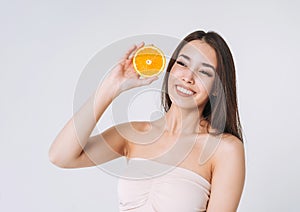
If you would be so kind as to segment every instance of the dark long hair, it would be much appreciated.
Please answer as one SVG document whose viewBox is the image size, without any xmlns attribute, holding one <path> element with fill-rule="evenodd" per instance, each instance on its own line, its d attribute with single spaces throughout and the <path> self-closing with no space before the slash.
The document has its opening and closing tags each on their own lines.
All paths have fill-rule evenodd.
<svg viewBox="0 0 300 212">
<path fill-rule="evenodd" d="M 200 40 L 205 42 L 215 50 L 217 58 L 216 76 L 215 79 L 212 91 L 217 90 L 217 96 L 210 95 L 209 99 L 204 108 L 203 113 L 204 119 L 208 121 L 209 124 L 212 128 L 217 130 L 217 132 L 208 132 L 214 134 L 229 133 L 239 138 L 243 142 L 242 128 L 241 126 L 237 104 L 236 83 L 235 67 L 232 55 L 228 46 L 223 38 L 218 34 L 212 31 L 207 32 L 201 31 L 194 31 L 185 37 L 178 45 L 169 61 L 162 86 L 162 90 L 161 103 L 166 113 L 170 108 L 172 103 L 168 93 L 168 82 L 170 71 L 177 59 L 180 50 L 189 42 L 195 40 Z"/>
</svg>

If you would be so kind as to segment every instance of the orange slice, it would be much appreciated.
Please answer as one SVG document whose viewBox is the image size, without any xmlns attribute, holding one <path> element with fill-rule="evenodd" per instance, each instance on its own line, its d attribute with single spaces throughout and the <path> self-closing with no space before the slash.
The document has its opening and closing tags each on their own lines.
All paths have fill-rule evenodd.
<svg viewBox="0 0 300 212">
<path fill-rule="evenodd" d="M 138 74 L 144 77 L 151 77 L 157 75 L 159 75 L 164 69 L 166 61 L 164 53 L 158 48 L 152 45 L 146 45 L 138 50 L 135 54 L 133 58 L 133 62 L 134 68 Z"/>
</svg>

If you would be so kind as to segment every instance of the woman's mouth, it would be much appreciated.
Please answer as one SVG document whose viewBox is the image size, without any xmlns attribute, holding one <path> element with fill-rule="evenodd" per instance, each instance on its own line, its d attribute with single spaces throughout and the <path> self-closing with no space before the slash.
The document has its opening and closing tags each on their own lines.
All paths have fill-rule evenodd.
<svg viewBox="0 0 300 212">
<path fill-rule="evenodd" d="M 196 93 L 188 89 L 178 85 L 176 85 L 176 89 L 177 93 L 181 96 L 187 97 L 192 96 Z"/>
</svg>

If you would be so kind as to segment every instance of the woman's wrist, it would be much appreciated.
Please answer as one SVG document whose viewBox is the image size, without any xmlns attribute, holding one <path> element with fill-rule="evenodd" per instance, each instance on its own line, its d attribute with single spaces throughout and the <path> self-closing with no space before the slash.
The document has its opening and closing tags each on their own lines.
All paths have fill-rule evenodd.
<svg viewBox="0 0 300 212">
<path fill-rule="evenodd" d="M 112 100 L 118 96 L 119 94 L 120 96 L 121 91 L 118 85 L 112 81 L 108 80 L 105 80 L 97 89 L 95 95 L 95 99 L 103 99 L 103 98 Z"/>
</svg>

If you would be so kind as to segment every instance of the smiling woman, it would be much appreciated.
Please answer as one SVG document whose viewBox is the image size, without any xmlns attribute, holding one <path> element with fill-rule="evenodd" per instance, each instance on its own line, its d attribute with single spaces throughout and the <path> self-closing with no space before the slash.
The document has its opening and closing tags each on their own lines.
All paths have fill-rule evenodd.
<svg viewBox="0 0 300 212">
<path fill-rule="evenodd" d="M 232 134 L 242 141 L 243 141 L 242 128 L 240 122 L 237 104 L 236 81 L 235 67 L 232 55 L 228 46 L 221 36 L 214 32 L 195 31 L 184 38 L 175 50 L 169 62 L 163 84 L 162 90 L 164 91 L 162 97 L 162 104 L 166 112 L 170 109 L 172 102 L 169 93 L 170 93 L 168 84 L 170 75 L 175 75 L 170 71 L 179 67 L 181 71 L 187 70 L 195 75 L 197 77 L 192 80 L 199 80 L 198 85 L 202 84 L 206 85 L 204 89 L 207 90 L 208 97 L 204 103 L 205 104 L 202 115 L 209 123 L 214 124 L 213 128 L 219 129 L 219 133 L 224 132 Z M 191 82 L 194 83 L 193 87 L 198 84 L 196 82 Z M 218 91 L 220 95 L 216 95 Z M 212 121 L 214 117 L 216 121 Z"/>
<path fill-rule="evenodd" d="M 123 92 L 132 88 L 150 84 L 159 77 L 156 76 L 142 79 L 134 69 L 132 57 L 144 44 L 134 45 L 111 71 L 85 105 L 77 112 L 61 131 L 53 143 L 49 151 L 49 156 L 52 162 L 61 168 L 78 168 L 99 165 L 122 156 L 126 157 L 128 164 L 127 175 L 138 175 L 143 179 L 138 179 L 134 176 L 130 179 L 119 179 L 119 205 L 120 211 L 143 212 L 165 211 L 180 212 L 207 211 L 212 212 L 216 211 L 229 212 L 237 210 L 243 189 L 245 174 L 245 166 L 243 140 L 237 105 L 235 69 L 232 56 L 226 43 L 216 32 L 195 31 L 183 39 L 175 50 L 169 62 L 162 86 L 162 104 L 165 110 L 165 114 L 162 118 L 152 121 L 130 122 L 114 126 L 95 136 L 91 136 L 92 131 L 103 114 L 112 101 Z M 162 176 L 152 175 L 157 170 L 162 170 L 171 166 L 176 168 Z M 92 104 L 94 111 L 90 113 L 89 108 Z M 138 167 L 133 165 L 139 163 Z"/>
<path fill-rule="evenodd" d="M 163 84 L 162 104 L 167 114 L 176 114 L 179 108 L 184 108 L 189 110 L 189 115 L 194 116 L 193 120 L 198 119 L 198 122 L 186 121 L 187 128 L 195 129 L 198 126 L 192 126 L 194 123 L 205 122 L 206 132 L 210 135 L 225 135 L 221 140 L 220 144 L 210 160 L 206 160 L 205 151 L 202 151 L 202 160 L 211 165 L 209 178 L 211 183 L 211 189 L 210 198 L 207 205 L 207 211 L 236 211 L 242 194 L 245 176 L 245 163 L 242 131 L 237 104 L 236 83 L 235 67 L 232 55 L 228 46 L 222 37 L 214 32 L 195 31 L 184 38 L 175 50 L 169 62 Z M 197 111 L 192 109 L 197 107 Z"/>
</svg>

